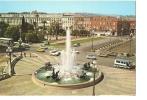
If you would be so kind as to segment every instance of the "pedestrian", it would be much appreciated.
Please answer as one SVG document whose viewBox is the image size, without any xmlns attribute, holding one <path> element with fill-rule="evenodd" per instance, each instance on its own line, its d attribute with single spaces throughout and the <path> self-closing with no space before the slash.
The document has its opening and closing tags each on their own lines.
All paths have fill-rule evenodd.
<svg viewBox="0 0 147 100">
<path fill-rule="evenodd" d="M 24 51 L 24 57 L 26 57 L 26 53 Z"/>
<path fill-rule="evenodd" d="M 31 51 L 30 53 L 30 58 L 31 56 Z"/>
</svg>

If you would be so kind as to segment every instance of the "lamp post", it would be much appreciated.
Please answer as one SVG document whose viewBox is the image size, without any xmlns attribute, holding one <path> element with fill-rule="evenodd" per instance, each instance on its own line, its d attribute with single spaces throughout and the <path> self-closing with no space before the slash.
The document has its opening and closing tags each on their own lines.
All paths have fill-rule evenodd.
<svg viewBox="0 0 147 100">
<path fill-rule="evenodd" d="M 123 28 L 121 28 L 121 37 L 123 34 Z"/>
<path fill-rule="evenodd" d="M 1 35 L 1 31 L 2 31 L 0 27 L 0 33 Z"/>
<path fill-rule="evenodd" d="M 10 60 L 9 64 L 10 62 L 9 69 L 9 73 L 10 77 L 12 74 L 12 70 L 11 61 L 11 57 L 12 49 L 9 45 L 7 49 L 6 48 L 6 52 L 7 52 L 9 56 L 9 62 Z"/>
<path fill-rule="evenodd" d="M 91 46 L 92 52 L 94 51 L 93 40 L 94 35 L 94 31 L 93 29 L 91 33 L 92 37 L 92 48 Z"/>
<path fill-rule="evenodd" d="M 96 70 L 96 64 L 97 64 L 96 60 L 93 60 L 93 94 L 91 95 L 95 96 L 95 76 L 97 68 Z"/>
<path fill-rule="evenodd" d="M 19 48 L 21 52 L 21 57 L 22 55 L 22 42 L 21 33 L 21 29 L 19 29 L 20 37 L 18 41 L 19 43 Z"/>
<path fill-rule="evenodd" d="M 121 28 L 121 41 L 122 39 L 124 28 Z"/>
<path fill-rule="evenodd" d="M 132 31 L 130 34 L 130 56 L 132 52 L 131 49 L 131 42 L 133 35 Z"/>
</svg>

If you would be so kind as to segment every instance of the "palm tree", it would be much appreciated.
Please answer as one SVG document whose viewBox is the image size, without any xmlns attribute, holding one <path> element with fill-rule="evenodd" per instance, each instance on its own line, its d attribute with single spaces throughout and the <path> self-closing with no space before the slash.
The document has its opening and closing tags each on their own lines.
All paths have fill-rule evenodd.
<svg viewBox="0 0 147 100">
<path fill-rule="evenodd" d="M 37 12 L 36 16 L 37 22 L 36 21 L 37 24 L 37 28 L 38 26 L 38 22 L 39 14 Z"/>
<path fill-rule="evenodd" d="M 48 22 L 44 20 L 43 22 L 42 20 L 43 26 L 43 30 L 45 30 L 45 24 Z"/>
<path fill-rule="evenodd" d="M 44 20 L 42 21 L 43 25 L 43 35 L 44 33 L 47 37 L 48 40 L 48 34 L 46 30 L 45 25 L 45 24 L 48 22 Z"/>
<path fill-rule="evenodd" d="M 51 37 L 52 34 L 52 31 L 51 27 L 48 27 L 47 30 L 46 34 L 47 36 L 47 40 L 51 40 L 52 35 Z M 48 34 L 50 37 L 50 39 L 48 39 Z"/>
<path fill-rule="evenodd" d="M 60 30 L 60 26 L 58 22 L 53 22 L 55 23 L 51 23 L 52 33 L 53 31 L 56 37 L 56 40 L 58 40 L 59 30 Z"/>
</svg>

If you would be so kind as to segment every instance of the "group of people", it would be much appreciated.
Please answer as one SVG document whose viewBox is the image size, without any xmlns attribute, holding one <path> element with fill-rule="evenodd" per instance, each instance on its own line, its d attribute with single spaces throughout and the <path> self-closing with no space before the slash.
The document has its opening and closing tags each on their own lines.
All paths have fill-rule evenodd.
<svg viewBox="0 0 147 100">
<path fill-rule="evenodd" d="M 22 55 L 21 53 L 21 56 L 27 57 L 26 51 L 25 53 L 24 51 Z M 30 56 L 31 58 L 31 54 L 30 52 Z"/>
<path fill-rule="evenodd" d="M 25 52 L 24 52 L 20 54 L 22 55 L 20 56 L 27 57 L 27 53 Z M 29 54 L 29 57 L 32 57 L 31 51 Z M 13 52 L 13 56 L 16 57 L 16 56 Z"/>
</svg>

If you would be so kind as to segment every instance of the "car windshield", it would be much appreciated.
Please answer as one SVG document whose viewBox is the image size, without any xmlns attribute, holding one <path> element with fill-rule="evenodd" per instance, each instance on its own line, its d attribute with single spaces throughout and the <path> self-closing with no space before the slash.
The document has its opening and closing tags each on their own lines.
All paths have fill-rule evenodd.
<svg viewBox="0 0 147 100">
<path fill-rule="evenodd" d="M 50 51 L 53 53 L 57 52 L 55 49 L 54 51 Z"/>
<path fill-rule="evenodd" d="M 92 57 L 96 55 L 87 55 Z"/>
</svg>

